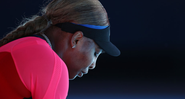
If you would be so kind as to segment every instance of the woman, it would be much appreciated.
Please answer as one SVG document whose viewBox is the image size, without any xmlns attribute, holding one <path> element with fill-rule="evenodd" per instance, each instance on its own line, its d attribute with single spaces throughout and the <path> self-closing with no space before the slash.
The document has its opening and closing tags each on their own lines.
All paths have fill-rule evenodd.
<svg viewBox="0 0 185 99">
<path fill-rule="evenodd" d="M 104 51 L 109 54 L 113 56 L 118 56 L 120 52 L 110 41 L 110 29 L 109 22 L 106 11 L 98 0 L 52 0 L 43 10 L 43 16 L 35 16 L 1 39 L 0 56 L 0 88 L 0 99 L 25 99 L 30 97 L 33 99 L 64 99 L 67 97 L 68 89 L 69 79 L 75 79 L 76 76 L 81 77 L 85 74 L 87 74 L 89 69 L 94 69 L 98 56 Z"/>
</svg>

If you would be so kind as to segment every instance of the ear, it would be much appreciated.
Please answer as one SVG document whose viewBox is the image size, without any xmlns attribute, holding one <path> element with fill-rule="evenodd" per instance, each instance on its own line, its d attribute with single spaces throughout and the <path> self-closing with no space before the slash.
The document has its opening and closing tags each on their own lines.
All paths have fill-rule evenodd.
<svg viewBox="0 0 185 99">
<path fill-rule="evenodd" d="M 74 48 L 76 47 L 79 42 L 80 42 L 83 37 L 83 32 L 82 31 L 78 31 L 74 33 L 71 39 L 71 47 Z"/>
</svg>

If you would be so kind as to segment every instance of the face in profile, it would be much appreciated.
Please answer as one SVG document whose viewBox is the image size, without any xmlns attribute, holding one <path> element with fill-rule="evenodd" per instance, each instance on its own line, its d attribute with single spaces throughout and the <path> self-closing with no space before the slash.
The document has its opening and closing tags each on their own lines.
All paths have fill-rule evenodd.
<svg viewBox="0 0 185 99">
<path fill-rule="evenodd" d="M 94 69 L 96 65 L 96 63 L 98 56 L 102 53 L 102 49 L 100 49 L 96 43 L 92 40 L 88 38 L 84 37 L 78 41 L 77 40 L 77 44 L 75 48 L 73 48 L 73 51 L 69 54 L 68 55 L 65 60 L 65 62 L 68 68 L 69 74 L 69 79 L 72 80 L 76 78 L 78 75 L 78 77 L 82 77 L 83 75 L 88 73 L 89 69 Z"/>
</svg>

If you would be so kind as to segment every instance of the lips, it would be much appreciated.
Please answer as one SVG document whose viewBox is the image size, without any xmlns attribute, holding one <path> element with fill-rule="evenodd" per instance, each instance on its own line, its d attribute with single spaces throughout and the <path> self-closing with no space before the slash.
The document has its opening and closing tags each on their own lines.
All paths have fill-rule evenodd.
<svg viewBox="0 0 185 99">
<path fill-rule="evenodd" d="M 78 76 L 78 77 L 82 77 L 83 75 L 88 73 L 89 72 L 85 72 L 83 71 L 79 73 Z"/>
<path fill-rule="evenodd" d="M 81 71 L 78 75 L 78 77 L 82 77 L 83 75 L 83 73 Z"/>
<path fill-rule="evenodd" d="M 82 72 L 83 74 L 87 74 L 89 72 L 87 71 L 88 72 L 83 71 Z"/>
</svg>

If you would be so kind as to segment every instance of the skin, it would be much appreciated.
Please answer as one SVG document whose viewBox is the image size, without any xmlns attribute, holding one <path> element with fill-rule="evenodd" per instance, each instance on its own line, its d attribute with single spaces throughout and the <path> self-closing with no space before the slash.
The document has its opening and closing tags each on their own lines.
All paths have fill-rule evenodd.
<svg viewBox="0 0 185 99">
<path fill-rule="evenodd" d="M 62 31 L 61 30 L 60 28 L 53 26 L 52 27 L 48 29 L 45 33 L 45 35 L 49 38 L 52 45 L 53 49 L 66 64 L 68 68 L 69 74 L 69 79 L 72 80 L 76 78 L 78 75 L 78 77 L 82 77 L 83 75 L 88 73 L 89 69 L 93 69 L 96 67 L 96 63 L 98 56 L 102 53 L 102 49 L 100 49 L 96 43 L 91 39 L 84 37 L 82 31 L 78 31 L 73 34 Z"/>
</svg>

